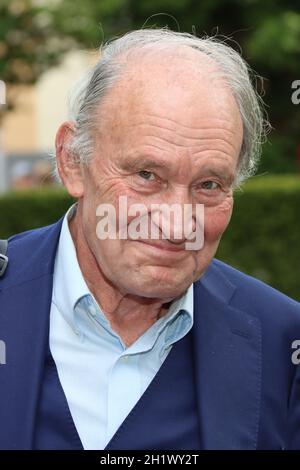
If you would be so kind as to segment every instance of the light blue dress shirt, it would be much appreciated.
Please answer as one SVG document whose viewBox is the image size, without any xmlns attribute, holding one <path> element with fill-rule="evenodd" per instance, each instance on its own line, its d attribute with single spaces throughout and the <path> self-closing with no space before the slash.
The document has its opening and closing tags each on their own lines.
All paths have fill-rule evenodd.
<svg viewBox="0 0 300 470">
<path fill-rule="evenodd" d="M 174 344 L 186 335 L 193 325 L 193 284 L 189 287 L 183 296 L 172 303 L 168 312 L 153 325 L 129 347 L 125 346 L 121 338 L 112 328 L 86 284 L 79 266 L 73 241 L 68 225 L 68 221 L 76 209 L 74 204 L 64 217 L 55 262 L 53 290 L 50 317 L 50 349 L 57 368 L 60 381 L 66 397 L 73 420 L 83 445 L 84 449 L 103 449 L 140 398 L 158 371 Z"/>
</svg>

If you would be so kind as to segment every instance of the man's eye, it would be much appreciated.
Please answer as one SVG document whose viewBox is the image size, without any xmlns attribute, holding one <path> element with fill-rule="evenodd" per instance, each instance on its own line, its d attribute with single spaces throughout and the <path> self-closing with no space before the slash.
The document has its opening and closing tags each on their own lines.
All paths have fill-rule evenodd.
<svg viewBox="0 0 300 470">
<path fill-rule="evenodd" d="M 210 190 L 218 189 L 219 188 L 219 184 L 214 181 L 208 180 L 210 181 L 205 181 L 201 183 L 201 186 L 203 189 Z"/>
<path fill-rule="evenodd" d="M 143 171 L 139 171 L 139 173 L 138 173 L 140 177 L 146 180 L 151 181 L 155 180 L 155 176 L 153 172 L 142 170 Z"/>
</svg>

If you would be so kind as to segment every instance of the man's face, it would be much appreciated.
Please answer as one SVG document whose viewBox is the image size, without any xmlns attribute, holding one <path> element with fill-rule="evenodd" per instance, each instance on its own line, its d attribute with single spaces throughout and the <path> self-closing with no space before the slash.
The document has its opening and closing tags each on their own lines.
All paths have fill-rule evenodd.
<svg viewBox="0 0 300 470">
<path fill-rule="evenodd" d="M 194 50 L 185 59 L 173 57 L 167 66 L 150 62 L 130 69 L 107 96 L 99 111 L 99 132 L 95 137 L 95 152 L 93 160 L 84 172 L 84 193 L 80 201 L 84 233 L 89 246 L 103 274 L 122 293 L 169 300 L 182 294 L 190 284 L 203 274 L 215 254 L 221 237 L 230 219 L 233 204 L 232 187 L 242 140 L 242 123 L 235 100 L 220 78 L 216 78 L 214 66 L 203 61 L 201 70 L 195 65 Z M 126 196 L 128 205 L 142 203 L 150 210 L 152 204 L 180 204 L 182 208 L 187 204 L 204 204 L 204 246 L 199 250 L 185 250 L 184 241 L 172 238 L 172 226 L 169 240 L 152 240 L 114 239 L 98 240 L 95 229 L 100 219 L 96 216 L 96 208 L 103 203 L 113 204 L 118 215 L 119 196 Z M 128 224 L 133 219 L 128 216 Z"/>
</svg>

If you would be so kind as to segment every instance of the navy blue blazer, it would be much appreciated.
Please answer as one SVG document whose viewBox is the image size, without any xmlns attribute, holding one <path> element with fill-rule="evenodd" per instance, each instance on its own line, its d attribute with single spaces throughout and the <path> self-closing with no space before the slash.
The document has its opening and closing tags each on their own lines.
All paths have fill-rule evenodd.
<svg viewBox="0 0 300 470">
<path fill-rule="evenodd" d="M 192 345 L 193 379 L 190 384 L 196 397 L 195 413 L 198 419 L 203 449 L 300 449 L 300 368 L 292 362 L 292 342 L 300 338 L 300 304 L 259 281 L 240 272 L 217 260 L 213 260 L 205 275 L 195 283 L 194 296 L 194 325 L 191 331 Z M 0 340 L 6 342 L 7 365 L 0 365 L 0 449 L 31 449 L 36 423 L 36 417 L 46 351 L 49 345 L 49 317 L 52 293 L 54 260 L 62 222 L 61 218 L 56 224 L 19 234 L 10 238 L 8 250 L 9 263 L 5 276 L 0 279 Z M 185 416 L 177 416 L 177 421 L 165 415 L 163 424 L 155 413 L 148 414 L 145 409 L 141 419 L 129 426 L 119 442 L 120 448 L 143 448 L 143 438 L 150 429 L 158 435 L 166 432 L 168 426 L 185 426 Z M 168 403 L 169 389 L 161 387 L 156 398 L 161 403 Z M 166 375 L 164 379 L 166 384 L 170 378 Z M 178 358 L 181 353 L 178 345 Z M 180 380 L 177 385 L 180 392 Z"/>
</svg>

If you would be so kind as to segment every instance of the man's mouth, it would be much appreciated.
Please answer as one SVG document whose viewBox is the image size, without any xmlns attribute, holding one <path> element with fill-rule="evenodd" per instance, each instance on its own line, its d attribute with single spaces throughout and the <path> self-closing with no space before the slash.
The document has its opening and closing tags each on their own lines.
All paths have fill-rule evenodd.
<svg viewBox="0 0 300 470">
<path fill-rule="evenodd" d="M 185 245 L 184 243 L 180 243 L 176 244 L 168 241 L 160 240 L 137 240 L 140 242 L 150 247 L 155 248 L 161 251 L 161 252 L 172 253 L 176 254 L 177 253 L 182 253 L 186 252 Z"/>
</svg>

